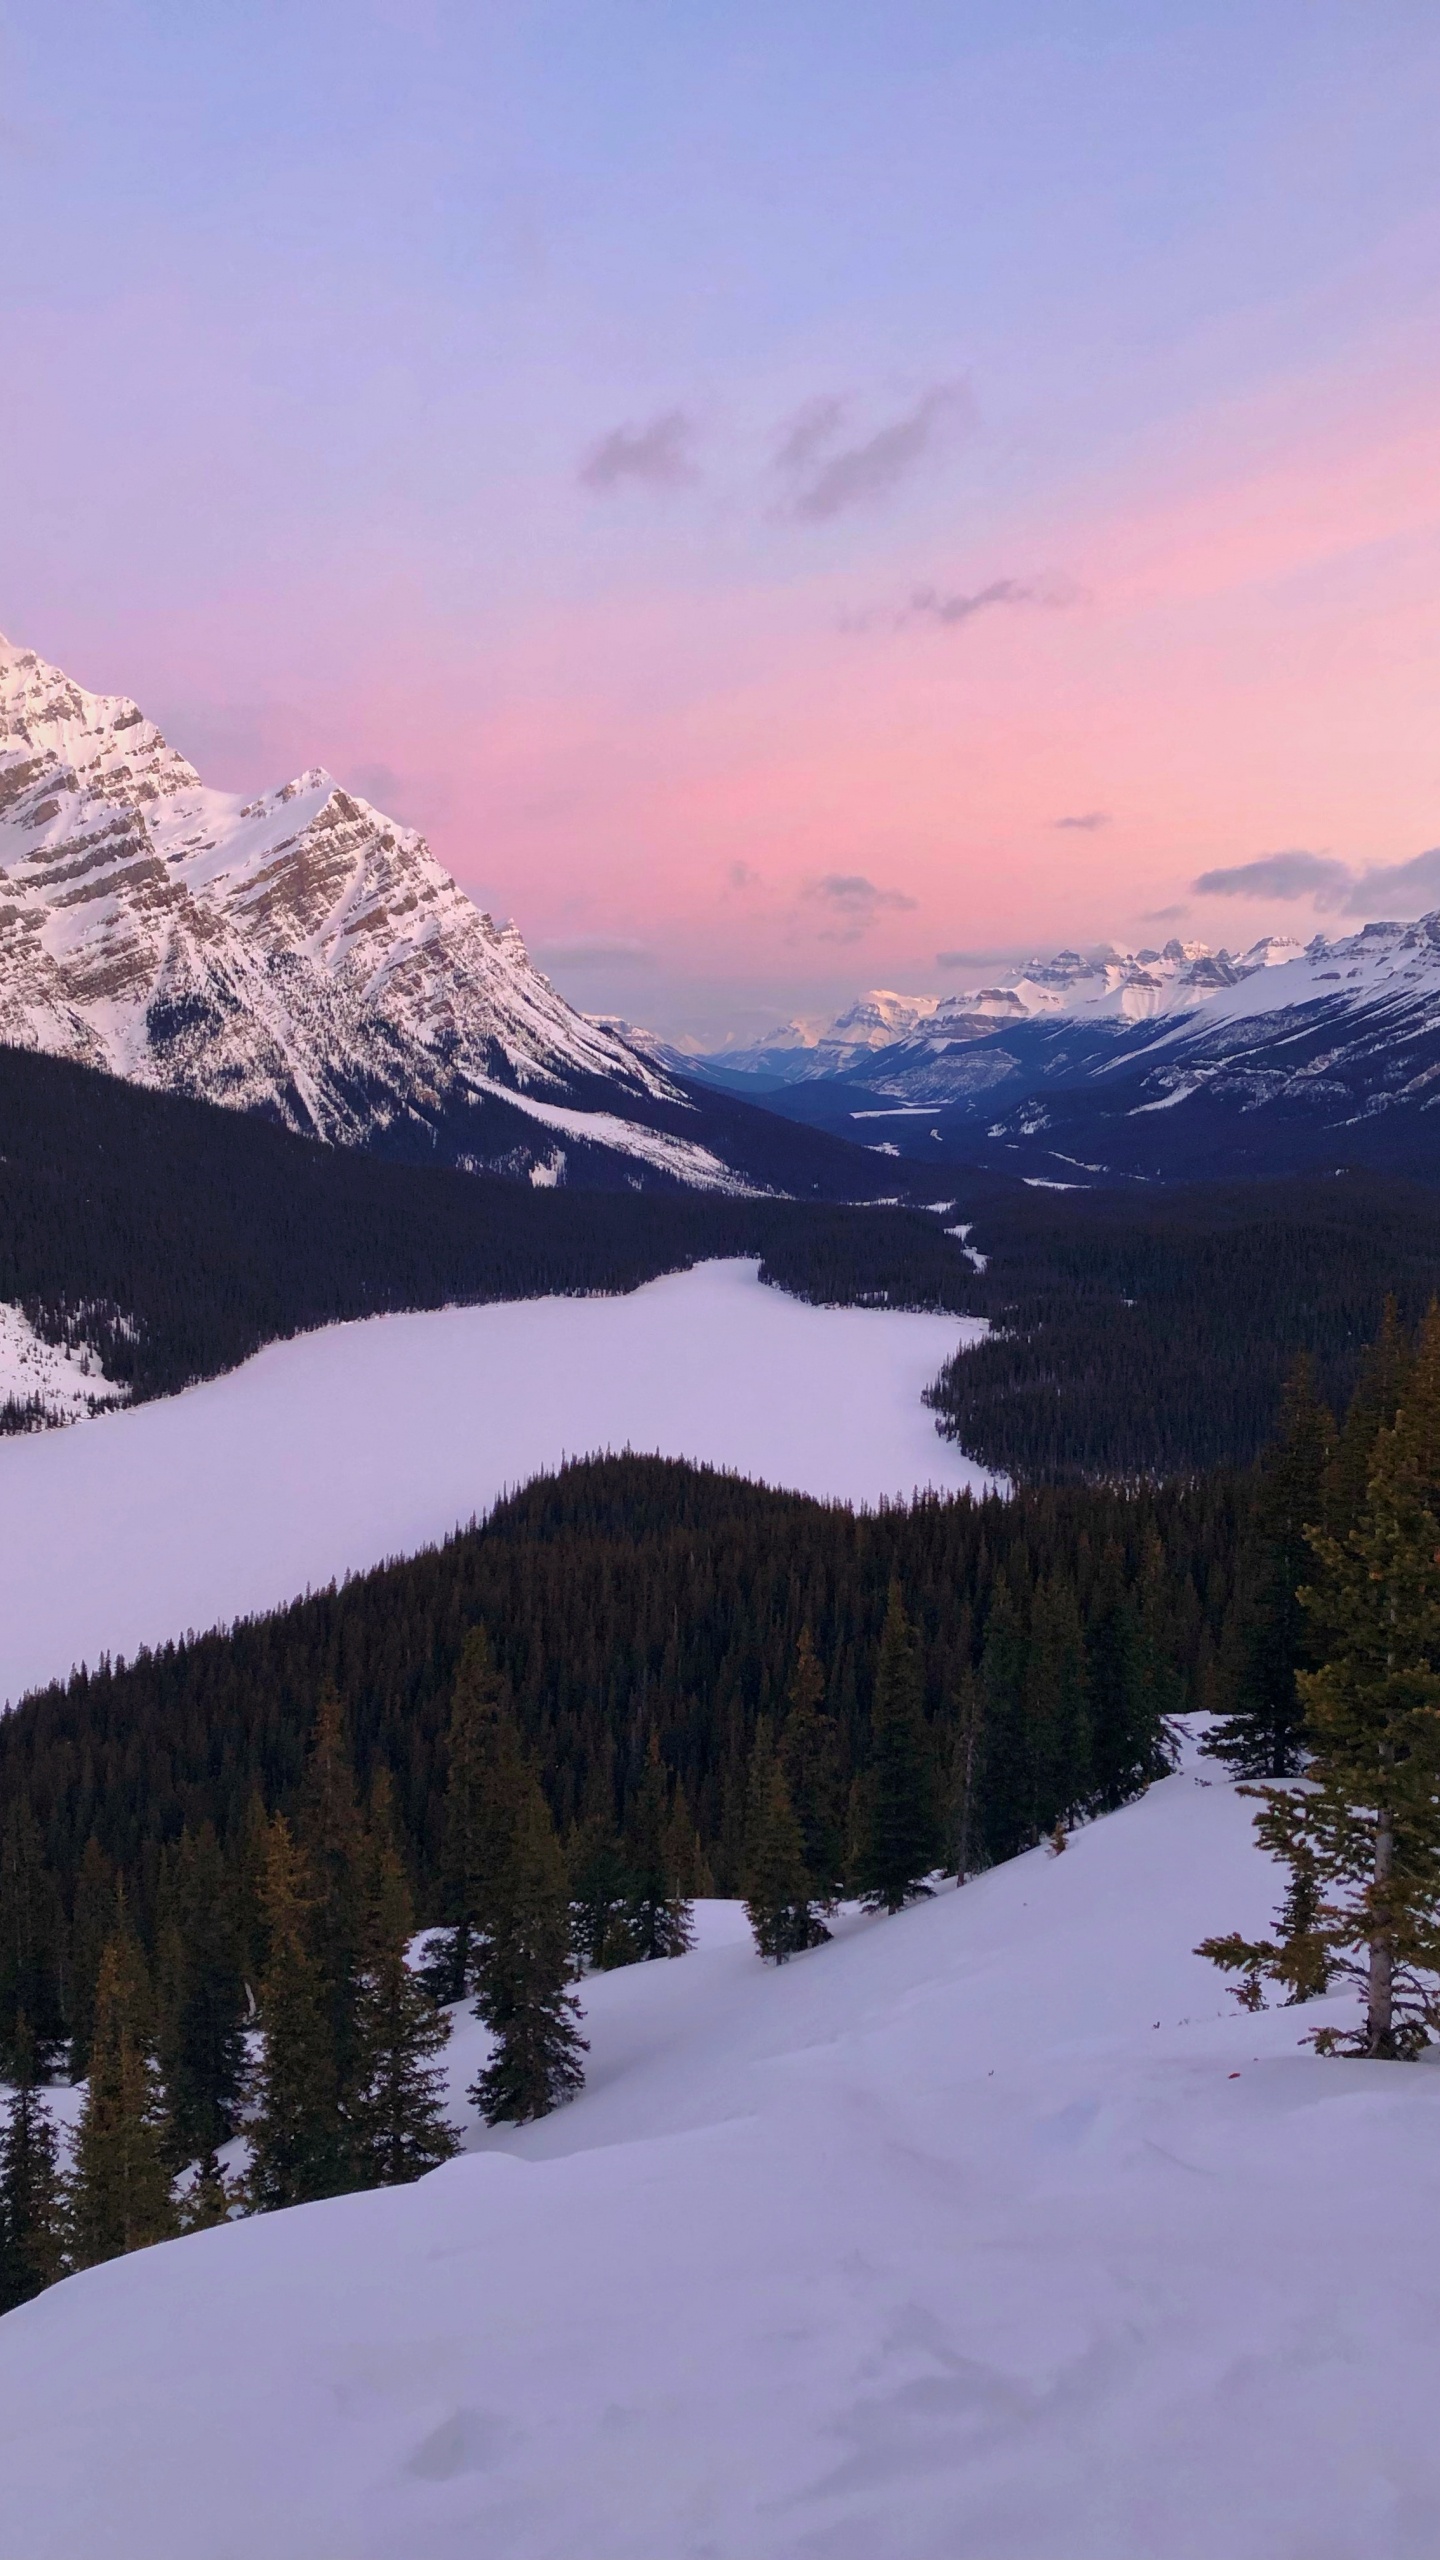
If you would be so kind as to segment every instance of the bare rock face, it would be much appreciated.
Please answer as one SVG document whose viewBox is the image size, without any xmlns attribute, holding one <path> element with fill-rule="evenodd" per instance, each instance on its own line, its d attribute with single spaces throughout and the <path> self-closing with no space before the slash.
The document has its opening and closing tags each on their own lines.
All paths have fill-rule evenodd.
<svg viewBox="0 0 1440 2560">
<path fill-rule="evenodd" d="M 611 1113 L 687 1103 L 663 1069 L 614 1032 L 579 1015 L 532 965 L 517 931 L 484 915 L 436 862 L 422 836 L 393 822 L 317 768 L 249 803 L 209 789 L 132 701 L 89 694 L 32 652 L 0 640 L 0 1041 L 61 1054 L 137 1081 L 268 1114 L 328 1141 L 363 1142 L 401 1116 L 500 1091 L 541 1111 L 606 1086 Z"/>
</svg>

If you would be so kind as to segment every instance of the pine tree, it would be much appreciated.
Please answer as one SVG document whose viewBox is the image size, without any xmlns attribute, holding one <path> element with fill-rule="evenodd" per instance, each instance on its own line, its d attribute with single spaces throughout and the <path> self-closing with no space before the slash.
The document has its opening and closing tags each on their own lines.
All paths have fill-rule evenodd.
<svg viewBox="0 0 1440 2560">
<path fill-rule="evenodd" d="M 159 2045 L 177 2166 L 200 2159 L 231 2138 L 236 2130 L 246 2074 L 244 1953 L 234 1890 L 211 1823 L 205 1822 L 196 1836 L 181 1834 L 173 1882 L 173 1917 L 165 1939 Z"/>
<path fill-rule="evenodd" d="M 625 1843 L 628 1889 L 625 1922 L 639 1961 L 682 1956 L 693 1944 L 693 1913 L 674 1869 L 669 1828 L 668 1790 L 656 1732 L 651 1728 L 646 1763 L 636 1795 Z"/>
<path fill-rule="evenodd" d="M 232 2219 L 245 2203 L 244 2185 L 225 2177 L 216 2154 L 212 2150 L 198 2163 L 193 2177 L 180 2202 L 181 2228 L 187 2234 L 218 2227 Z"/>
<path fill-rule="evenodd" d="M 150 1993 L 143 1958 L 121 1904 L 119 1927 L 103 1953 L 97 1987 L 89 2080 L 76 2136 L 72 2204 L 75 2265 L 84 2268 L 175 2236 L 180 2226 L 168 2160 L 168 2130 L 154 2054 Z"/>
<path fill-rule="evenodd" d="M 0 2054 L 12 2053 L 18 2019 L 23 2015 L 37 2060 L 47 2064 L 66 2039 L 61 1969 L 61 1909 L 54 1879 L 46 1864 L 42 1836 L 29 1802 L 18 1796 L 9 1803 L 0 1830 Z"/>
<path fill-rule="evenodd" d="M 1247 1777 L 1281 1779 L 1295 1775 L 1301 1766 L 1303 1717 L 1296 1685 L 1296 1670 L 1315 1667 L 1307 1652 L 1309 1625 L 1299 1599 L 1300 1587 L 1313 1579 L 1314 1557 L 1306 1533 L 1321 1524 L 1326 1507 L 1326 1480 L 1335 1456 L 1334 1421 L 1315 1395 L 1312 1363 L 1302 1354 L 1287 1381 L 1278 1442 L 1261 1462 L 1237 1568 L 1237 1597 L 1226 1661 L 1227 1711 L 1201 1747 Z"/>
<path fill-rule="evenodd" d="M 924 1879 L 935 1865 L 940 1848 L 934 1760 L 924 1716 L 923 1679 L 918 1638 L 905 1613 L 898 1584 L 891 1583 L 877 1669 L 871 1732 L 871 1755 L 865 1783 L 863 1833 L 857 1883 L 868 1906 L 892 1913 L 930 1890 Z"/>
<path fill-rule="evenodd" d="M 979 1770 L 983 1741 L 981 1689 L 968 1665 L 959 1677 L 955 1698 L 956 1713 L 951 1745 L 948 1795 L 951 1862 L 958 1881 L 963 1884 L 972 1872 L 978 1845 L 977 1799 Z"/>
<path fill-rule="evenodd" d="M 1380 1333 L 1366 1352 L 1325 1479 L 1324 1527 L 1341 1541 L 1356 1527 L 1366 1504 L 1379 1434 L 1393 1425 L 1407 1385 L 1414 1354 L 1393 1295 L 1385 1300 Z"/>
<path fill-rule="evenodd" d="M 1023 1687 L 1030 1783 L 1029 1828 L 1032 1843 L 1085 1808 L 1091 1793 L 1091 1755 L 1086 1650 L 1074 1587 L 1068 1577 L 1056 1575 L 1045 1579 L 1035 1590 Z"/>
<path fill-rule="evenodd" d="M 32 2041 L 22 2014 L 15 2033 L 15 2084 L 0 2144 L 0 2314 L 33 2297 L 65 2273 L 68 2221 L 57 2129 L 36 2087 Z"/>
<path fill-rule="evenodd" d="M 1316 2046 L 1386 2058 L 1412 2057 L 1440 2028 L 1440 1571 L 1440 1309 L 1432 1307 L 1395 1421 L 1376 1439 L 1369 1489 L 1356 1523 L 1345 1537 L 1311 1533 L 1319 1571 L 1303 1597 L 1315 1625 L 1319 1666 L 1298 1676 L 1312 1749 L 1304 1791 L 1261 1787 L 1260 1837 L 1292 1869 L 1287 1932 L 1237 1955 L 1237 1938 L 1205 1942 L 1214 1960 L 1297 1985 L 1339 1975 L 1362 1985 L 1365 2021 L 1352 2033 L 1322 2030 Z"/>
<path fill-rule="evenodd" d="M 76 1881 L 71 1932 L 66 2005 L 70 2032 L 69 2064 L 71 2080 L 82 2080 L 88 2071 L 94 2020 L 95 1994 L 104 1948 L 116 1929 L 116 1881 L 113 1867 L 92 1832 L 87 1842 Z"/>
<path fill-rule="evenodd" d="M 388 1773 L 381 1771 L 372 1789 L 369 1823 L 369 1869 L 358 2017 L 362 2070 L 357 2125 L 363 2184 L 392 2185 L 412 2181 L 454 2154 L 459 2140 L 445 2113 L 447 2074 L 438 2059 L 450 2039 L 450 2019 L 405 1960 L 414 1920 L 410 1892 L 395 1839 Z"/>
<path fill-rule="evenodd" d="M 578 2028 L 579 2005 L 572 1991 L 568 1886 L 562 1854 L 537 1778 L 516 1753 L 505 1757 L 506 1853 L 491 1894 L 480 1958 L 476 2014 L 496 2039 L 491 2059 L 468 2093 L 487 2123 L 533 2121 L 567 2100 L 584 2084 L 581 2056 L 588 2048 Z"/>
<path fill-rule="evenodd" d="M 591 1811 L 572 1838 L 569 1861 L 572 1943 L 579 1963 L 596 1970 L 606 1966 L 606 1947 L 614 1948 L 617 1922 L 622 1933 L 622 1942 L 633 1950 L 624 1921 L 627 1880 L 623 1852 L 609 1808 Z"/>
<path fill-rule="evenodd" d="M 760 1718 L 750 1764 L 743 1883 L 745 1906 L 760 1957 L 777 1963 L 826 1939 L 829 1934 L 813 1905 L 811 1880 L 804 1854 L 804 1845 L 768 1719 Z"/>
<path fill-rule="evenodd" d="M 828 1909 L 842 1889 L 845 1859 L 838 1737 L 833 1719 L 824 1711 L 825 1679 L 808 1626 L 801 1632 L 788 1697 L 788 1711 L 779 1739 L 779 1757 L 795 1819 L 799 1825 L 812 1900 Z"/>
<path fill-rule="evenodd" d="M 430 1970 L 439 1998 L 459 2001 L 473 1986 L 484 1922 L 487 1891 L 504 1844 L 497 1833 L 498 1758 L 507 1711 L 505 1689 L 484 1626 L 475 1626 L 466 1636 L 452 1694 L 446 1741 L 447 1765 L 441 1869 L 441 1896 L 446 1928 L 430 1937 Z"/>
<path fill-rule="evenodd" d="M 351 2183 L 353 2165 L 348 2128 L 341 2121 L 327 1984 L 312 1947 L 313 1889 L 306 1865 L 283 1817 L 277 1815 L 270 1825 L 263 1890 L 263 1920 L 269 1955 L 259 1998 L 263 2045 L 255 2077 L 256 2108 L 249 2125 L 251 2152 L 250 2197 L 257 2210 L 270 2210 L 339 2192 Z"/>
<path fill-rule="evenodd" d="M 332 2058 L 340 2145 L 356 2119 L 363 2066 L 359 2049 L 358 1990 L 365 1922 L 367 1856 L 365 1837 L 339 1699 L 332 1686 L 322 1692 L 297 1811 L 296 1839 L 308 1880 L 310 1949 L 326 2018 L 328 2048 Z"/>
</svg>

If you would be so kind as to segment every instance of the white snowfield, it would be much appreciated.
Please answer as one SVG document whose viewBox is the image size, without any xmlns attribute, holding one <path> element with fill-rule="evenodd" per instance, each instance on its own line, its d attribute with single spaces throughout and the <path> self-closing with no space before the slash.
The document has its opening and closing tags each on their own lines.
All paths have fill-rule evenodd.
<svg viewBox="0 0 1440 2560">
<path fill-rule="evenodd" d="M 54 1432 L 0 1441 L 0 1699 L 11 1699 L 75 1667 L 278 1606 L 307 1590 L 439 1540 L 539 1472 L 570 1458 L 625 1448 L 706 1462 L 822 1497 L 867 1504 L 929 1486 L 952 1491 L 993 1481 L 939 1434 L 921 1396 L 948 1357 L 986 1332 L 984 1319 L 810 1306 L 759 1282 L 754 1262 L 708 1263 L 619 1297 L 555 1298 L 385 1317 L 325 1329 L 265 1348 L 242 1368 L 174 1397 Z"/>
<path fill-rule="evenodd" d="M 1192 1946 L 1204 1931 L 1267 1920 L 1276 1877 L 1250 1844 L 1250 1806 L 1187 1772 L 1074 1838 L 1061 1858 L 1038 1852 L 895 1918 L 842 1922 L 843 1937 L 778 1972 L 760 1967 L 734 1906 L 710 1906 L 697 1954 L 587 1982 L 590 2087 L 543 2125 L 499 2135 L 413 2188 L 316 2205 L 170 2245 L 73 2279 L 0 2323 L 0 2553 L 4 2560 L 863 2560 L 1431 2560 L 1440 2546 L 1440 2439 L 1433 2416 L 1440 2323 L 1440 2072 L 1316 2059 L 1299 2043 L 1318 2011 L 1239 2015 Z M 456 2083 L 474 2067 L 479 2031 L 467 2023 Z"/>
</svg>

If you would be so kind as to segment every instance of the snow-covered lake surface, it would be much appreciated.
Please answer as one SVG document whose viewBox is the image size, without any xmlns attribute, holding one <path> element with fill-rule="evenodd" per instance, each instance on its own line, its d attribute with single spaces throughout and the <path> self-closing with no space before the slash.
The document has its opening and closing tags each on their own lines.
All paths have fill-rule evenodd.
<svg viewBox="0 0 1440 2560">
<path fill-rule="evenodd" d="M 240 1369 L 180 1396 L 43 1435 L 0 1441 L 0 1698 L 11 1698 L 75 1667 L 282 1604 L 307 1589 L 438 1540 L 532 1477 L 570 1457 L 626 1448 L 700 1460 L 811 1494 L 869 1504 L 928 1485 L 950 1491 L 991 1481 L 938 1432 L 920 1396 L 959 1343 L 981 1337 L 984 1320 L 867 1310 L 818 1310 L 759 1283 L 754 1263 L 726 1261 L 665 1278 L 624 1297 L 540 1300 L 377 1318 L 271 1345 Z"/>
<path fill-rule="evenodd" d="M 1205 1931 L 1267 1924 L 1277 1877 L 1251 1845 L 1250 1808 L 1203 1763 L 1074 1838 L 1063 1857 L 1035 1853 L 894 1919 L 848 1921 L 834 1943 L 776 1972 L 758 1964 L 735 1906 L 709 1905 L 699 1952 L 585 1983 L 591 2084 L 576 2104 L 529 2130 L 498 2135 L 415 2187 L 300 2209 L 173 2244 L 75 2278 L 0 2323 L 0 2553 L 4 2560 L 700 2560 L 1431 2560 L 1440 2546 L 1440 2452 L 1433 2397 L 1440 2324 L 1440 2070 L 1315 2059 L 1300 2039 L 1354 2001 L 1241 2016 L 1192 1946 Z M 457 2089 L 474 2070 L 479 2032 L 467 2019 L 454 2057 Z"/>
</svg>

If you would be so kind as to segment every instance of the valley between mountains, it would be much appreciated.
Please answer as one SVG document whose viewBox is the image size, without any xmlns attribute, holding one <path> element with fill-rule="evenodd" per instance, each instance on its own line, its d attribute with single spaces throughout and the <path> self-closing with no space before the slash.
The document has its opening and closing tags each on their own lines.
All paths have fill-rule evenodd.
<svg viewBox="0 0 1440 2560">
<path fill-rule="evenodd" d="M 836 1022 L 707 1059 L 573 1008 L 407 830 L 317 769 L 247 801 L 210 790 L 137 707 L 0 644 L 0 2295 L 0 2560 L 1176 2560 L 1427 2560 L 1440 2543 L 1440 2467 L 1426 2422 L 1440 2294 L 1431 2194 L 1440 2042 L 1440 1157 L 1440 919 L 1294 947 L 1062 955 L 950 1000 L 870 994 Z"/>
</svg>

